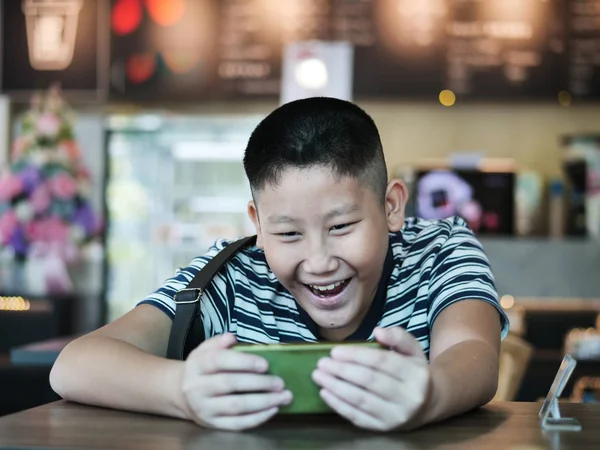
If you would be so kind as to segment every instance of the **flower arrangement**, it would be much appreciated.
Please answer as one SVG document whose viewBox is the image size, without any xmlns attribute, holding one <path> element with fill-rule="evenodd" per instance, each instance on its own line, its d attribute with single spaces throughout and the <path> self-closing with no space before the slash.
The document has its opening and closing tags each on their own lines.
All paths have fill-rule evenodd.
<svg viewBox="0 0 600 450">
<path fill-rule="evenodd" d="M 80 247 L 99 236 L 99 221 L 89 201 L 91 185 L 89 172 L 84 167 L 78 146 L 73 136 L 73 113 L 63 99 L 58 86 L 53 86 L 43 95 L 35 95 L 32 99 L 30 108 L 23 117 L 21 124 L 21 135 L 14 141 L 11 152 L 11 164 L 0 173 L 0 250 L 11 253 L 16 260 L 23 262 L 32 257 L 52 253 L 53 257 L 58 256 L 67 263 L 76 260 Z"/>
</svg>

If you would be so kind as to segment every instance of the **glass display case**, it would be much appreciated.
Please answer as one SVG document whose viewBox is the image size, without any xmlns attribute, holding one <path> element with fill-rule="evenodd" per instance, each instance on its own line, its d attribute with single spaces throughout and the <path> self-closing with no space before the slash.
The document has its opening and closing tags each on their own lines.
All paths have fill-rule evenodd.
<svg viewBox="0 0 600 450">
<path fill-rule="evenodd" d="M 157 288 L 180 267 L 186 266 L 194 257 L 202 254 L 219 238 L 232 239 L 254 233 L 254 229 L 247 215 L 247 203 L 252 198 L 243 167 L 243 154 L 248 138 L 262 117 L 193 117 L 145 115 L 140 116 L 111 116 L 107 123 L 107 180 L 106 187 L 107 227 L 107 319 L 112 320 L 126 312 L 149 293 Z"/>
</svg>

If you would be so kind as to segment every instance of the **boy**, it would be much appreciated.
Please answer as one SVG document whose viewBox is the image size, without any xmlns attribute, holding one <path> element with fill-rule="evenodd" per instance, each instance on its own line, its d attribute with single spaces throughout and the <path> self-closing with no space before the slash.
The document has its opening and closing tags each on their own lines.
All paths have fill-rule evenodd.
<svg viewBox="0 0 600 450">
<path fill-rule="evenodd" d="M 312 372 L 325 403 L 357 426 L 374 430 L 411 429 L 467 411 L 488 402 L 496 392 L 499 343 L 509 324 L 499 305 L 487 258 L 466 223 L 458 218 L 436 221 L 403 218 L 408 192 L 401 180 L 387 181 L 387 171 L 378 131 L 370 116 L 352 103 L 328 98 L 313 98 L 288 103 L 275 110 L 258 125 L 249 140 L 243 161 L 254 197 L 247 209 L 258 233 L 256 246 L 239 251 L 215 278 L 202 297 L 202 318 L 205 340 L 184 362 L 165 359 L 175 305 L 172 297 L 227 243 L 220 242 L 206 255 L 196 259 L 123 317 L 67 345 L 54 366 L 50 378 L 53 389 L 65 399 L 96 405 L 168 415 L 192 420 L 202 426 L 232 430 L 248 429 L 264 423 L 292 399 L 282 380 L 268 374 L 267 362 L 257 355 L 243 354 L 230 349 L 237 342 L 270 343 L 300 341 L 376 340 L 391 350 L 337 347 Z"/>
</svg>

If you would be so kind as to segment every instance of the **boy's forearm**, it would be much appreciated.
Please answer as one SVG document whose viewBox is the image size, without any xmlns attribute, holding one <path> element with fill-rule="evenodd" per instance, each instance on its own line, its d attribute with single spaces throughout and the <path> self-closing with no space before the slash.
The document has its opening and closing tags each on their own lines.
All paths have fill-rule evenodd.
<svg viewBox="0 0 600 450">
<path fill-rule="evenodd" d="M 498 356 L 496 351 L 490 346 L 482 342 L 473 340 L 459 343 L 440 354 L 430 365 L 432 381 L 430 397 L 419 420 L 419 425 L 435 422 L 457 415 L 488 403 L 494 396 L 497 388 L 498 376 Z"/>
<path fill-rule="evenodd" d="M 170 360 L 149 354 L 128 343 L 107 337 L 90 337 L 82 338 L 69 344 L 59 356 L 50 374 L 50 382 L 54 390 L 66 400 L 106 407 L 186 418 L 185 403 L 181 389 L 181 379 L 183 372 L 183 362 Z"/>
</svg>

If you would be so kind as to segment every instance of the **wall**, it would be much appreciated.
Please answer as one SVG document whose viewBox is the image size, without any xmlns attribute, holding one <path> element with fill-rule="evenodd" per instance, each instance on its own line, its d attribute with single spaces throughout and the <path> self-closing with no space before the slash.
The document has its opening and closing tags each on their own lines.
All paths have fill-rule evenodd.
<svg viewBox="0 0 600 450">
<path fill-rule="evenodd" d="M 532 239 L 482 238 L 480 240 L 489 259 L 496 282 L 496 286 L 500 295 L 508 294 L 518 297 L 541 298 L 539 297 L 582 299 L 600 299 L 600 278 L 597 271 L 600 266 L 600 241 L 592 242 L 585 240 L 572 239 L 560 240 Z"/>
<path fill-rule="evenodd" d="M 513 157 L 522 169 L 535 169 L 548 176 L 560 174 L 560 136 L 564 134 L 592 132 L 600 133 L 600 105 L 577 105 L 565 108 L 557 104 L 520 104 L 516 103 L 496 104 L 457 104 L 452 107 L 444 107 L 437 103 L 375 102 L 359 102 L 373 117 L 379 127 L 390 172 L 398 165 L 416 163 L 419 159 L 446 157 L 450 152 L 481 151 L 490 157 Z M 212 114 L 267 114 L 277 106 L 277 102 L 251 102 L 224 104 L 205 104 L 187 108 L 185 113 Z"/>
<path fill-rule="evenodd" d="M 481 151 L 491 157 L 510 157 L 516 160 L 520 168 L 535 169 L 545 175 L 555 175 L 560 173 L 560 135 L 583 132 L 600 132 L 600 105 L 580 106 L 564 108 L 558 105 L 521 105 L 517 104 L 495 105 L 457 105 L 449 108 L 431 104 L 376 104 L 364 103 L 364 107 L 370 112 L 380 128 L 389 168 L 399 164 L 414 163 L 420 159 L 446 156 L 449 152 L 468 151 Z"/>
</svg>

